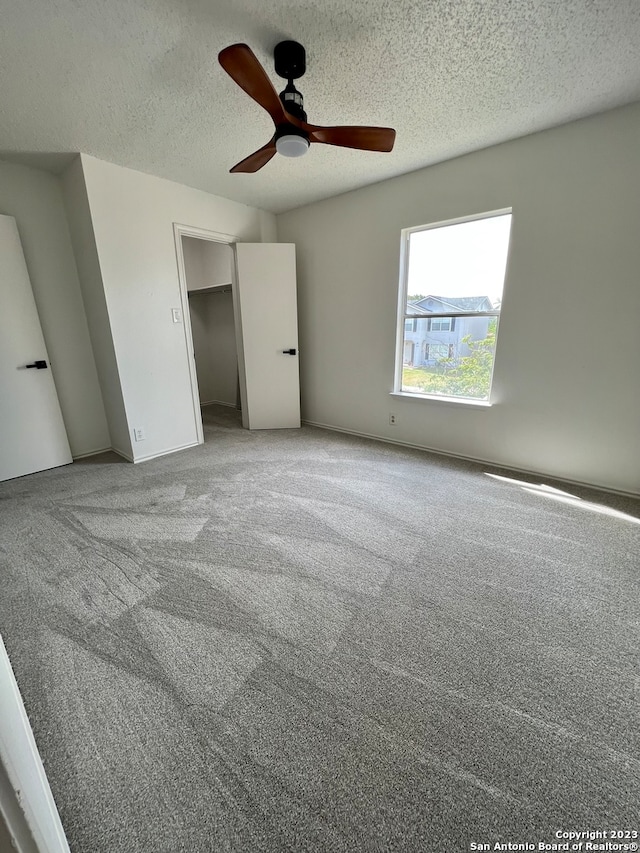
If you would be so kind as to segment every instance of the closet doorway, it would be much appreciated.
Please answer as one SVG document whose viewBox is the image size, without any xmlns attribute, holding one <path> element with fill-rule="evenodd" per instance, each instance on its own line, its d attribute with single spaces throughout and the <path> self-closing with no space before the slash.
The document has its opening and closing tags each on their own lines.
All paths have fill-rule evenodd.
<svg viewBox="0 0 640 853">
<path fill-rule="evenodd" d="M 196 372 L 200 406 L 219 405 L 241 410 L 236 333 L 232 287 L 233 250 L 229 244 L 183 235 L 181 239 Z"/>
<path fill-rule="evenodd" d="M 200 407 L 211 402 L 241 411 L 242 426 L 247 429 L 288 429 L 300 427 L 300 406 L 295 245 L 286 243 L 243 243 L 232 237 L 174 223 L 182 315 L 174 310 L 174 322 L 183 322 L 198 443 L 205 441 Z M 207 305 L 199 301 L 211 296 Z"/>
</svg>

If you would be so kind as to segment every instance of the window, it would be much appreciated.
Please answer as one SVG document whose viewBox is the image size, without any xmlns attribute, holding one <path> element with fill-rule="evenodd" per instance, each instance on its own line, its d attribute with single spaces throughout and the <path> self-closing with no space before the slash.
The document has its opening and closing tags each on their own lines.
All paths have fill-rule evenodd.
<svg viewBox="0 0 640 853">
<path fill-rule="evenodd" d="M 442 317 L 440 318 L 429 318 L 427 322 L 428 326 L 427 327 L 428 331 L 455 331 L 455 318 L 451 317 Z"/>
<path fill-rule="evenodd" d="M 488 402 L 490 395 L 507 259 L 512 215 L 510 210 L 501 210 L 466 219 L 406 229 L 402 234 L 402 271 L 400 287 L 395 391 L 422 397 L 447 397 Z"/>
<path fill-rule="evenodd" d="M 449 358 L 450 347 L 444 344 L 427 343 L 425 346 L 425 355 L 427 361 L 438 361 Z"/>
</svg>

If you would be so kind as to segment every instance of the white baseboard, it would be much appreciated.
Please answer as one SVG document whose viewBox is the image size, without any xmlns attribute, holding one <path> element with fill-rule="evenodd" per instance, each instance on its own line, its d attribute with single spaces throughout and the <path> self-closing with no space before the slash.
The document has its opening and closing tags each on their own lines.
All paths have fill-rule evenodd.
<svg viewBox="0 0 640 853">
<path fill-rule="evenodd" d="M 348 429 L 306 419 L 301 422 L 306 425 L 390 444 L 423 451 L 445 457 L 458 459 L 505 470 L 537 477 L 546 477 L 561 483 L 575 486 L 586 487 L 600 492 L 639 499 L 640 493 L 621 490 L 582 481 L 565 478 L 554 474 L 518 467 L 494 460 L 443 451 L 431 447 L 393 439 L 383 436 Z"/>
<path fill-rule="evenodd" d="M 127 461 L 136 464 L 158 458 L 177 452 L 197 446 L 201 443 L 196 441 L 191 443 L 176 447 L 156 453 L 135 457 L 124 451 L 114 448 L 108 448 Z"/>
<path fill-rule="evenodd" d="M 209 400 L 211 401 L 202 402 L 200 403 L 201 407 L 212 405 L 218 405 L 232 408 L 236 409 L 238 404 L 224 401 L 216 400 Z"/>
<path fill-rule="evenodd" d="M 133 463 L 134 459 L 132 455 L 112 446 L 73 457 L 73 462 L 88 458 L 108 452 L 112 452 L 118 455 L 127 461 Z"/>
<path fill-rule="evenodd" d="M 82 454 L 73 455 L 73 459 L 74 461 L 83 459 L 111 451 L 113 449 L 111 446 L 107 446 L 94 450 L 82 453 Z"/>
<path fill-rule="evenodd" d="M 111 450 L 115 453 L 120 456 L 124 459 L 129 462 L 134 463 L 135 459 L 132 455 L 126 452 L 112 446 Z"/>
<path fill-rule="evenodd" d="M 20 853 L 70 853 L 69 848 L 38 750 L 4 643 L 0 636 L 0 810 L 16 851 Z"/>
<path fill-rule="evenodd" d="M 161 457 L 194 447 L 199 446 L 200 442 L 196 441 L 185 445 L 176 447 L 156 453 L 134 458 L 130 460 L 136 464 Z"/>
</svg>

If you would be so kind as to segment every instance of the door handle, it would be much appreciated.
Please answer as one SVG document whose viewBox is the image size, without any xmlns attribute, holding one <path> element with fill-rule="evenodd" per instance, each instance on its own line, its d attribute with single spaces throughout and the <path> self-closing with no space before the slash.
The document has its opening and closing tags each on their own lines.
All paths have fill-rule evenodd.
<svg viewBox="0 0 640 853">
<path fill-rule="evenodd" d="M 284 354 L 295 356 L 297 352 L 295 348 L 292 348 L 282 351 L 283 353 Z"/>
<path fill-rule="evenodd" d="M 34 363 L 26 365 L 26 368 L 34 368 L 39 370 L 42 369 L 46 369 L 48 365 L 45 360 L 36 360 Z"/>
</svg>

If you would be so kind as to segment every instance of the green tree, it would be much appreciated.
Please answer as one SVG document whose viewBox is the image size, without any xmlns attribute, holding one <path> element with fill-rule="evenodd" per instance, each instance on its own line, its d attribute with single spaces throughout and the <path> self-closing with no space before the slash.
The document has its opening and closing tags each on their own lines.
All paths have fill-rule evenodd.
<svg viewBox="0 0 640 853">
<path fill-rule="evenodd" d="M 487 335 L 483 340 L 472 340 L 469 334 L 461 340 L 470 349 L 470 354 L 461 358 L 458 364 L 447 375 L 447 392 L 452 395 L 470 397 L 480 399 L 486 399 L 489 394 L 495 349 L 497 322 L 494 317 L 489 324 Z M 445 358 L 444 363 L 449 365 L 453 364 L 452 360 Z"/>
<path fill-rule="evenodd" d="M 469 350 L 469 354 L 459 359 L 453 358 L 441 358 L 433 367 L 403 367 L 403 387 L 427 394 L 464 397 L 475 399 L 487 399 L 489 395 L 495 348 L 497 325 L 495 318 L 490 321 L 486 337 L 479 340 L 472 340 L 470 335 L 465 336 L 462 340 Z"/>
</svg>

